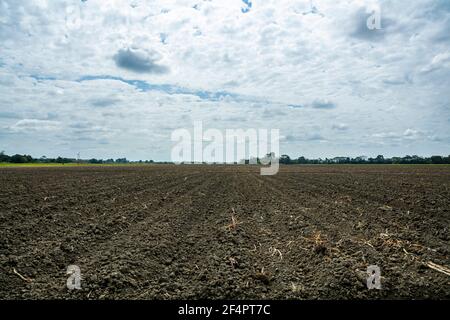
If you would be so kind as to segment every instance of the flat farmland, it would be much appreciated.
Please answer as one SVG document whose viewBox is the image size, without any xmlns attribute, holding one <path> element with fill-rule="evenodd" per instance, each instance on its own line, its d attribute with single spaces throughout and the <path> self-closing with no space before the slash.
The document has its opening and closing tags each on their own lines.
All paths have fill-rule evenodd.
<svg viewBox="0 0 450 320">
<path fill-rule="evenodd" d="M 202 166 L 148 165 L 148 166 L 0 168 L 0 299 L 199 299 L 204 298 L 249 299 L 347 299 L 450 298 L 450 276 L 444 273 L 450 264 L 450 166 L 356 165 L 284 166 L 276 176 L 260 176 L 258 166 Z M 68 290 L 66 286 L 68 265 L 80 266 L 82 277 L 80 290 Z M 381 290 L 369 290 L 366 284 L 367 268 L 376 264 L 381 270 Z"/>
</svg>

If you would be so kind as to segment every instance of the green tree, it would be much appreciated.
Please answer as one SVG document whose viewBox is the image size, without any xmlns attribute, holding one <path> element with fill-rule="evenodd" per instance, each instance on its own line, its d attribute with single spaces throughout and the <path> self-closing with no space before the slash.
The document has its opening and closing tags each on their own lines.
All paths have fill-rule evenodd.
<svg viewBox="0 0 450 320">
<path fill-rule="evenodd" d="M 291 164 L 291 157 L 290 159 L 289 155 L 281 155 L 280 159 L 279 160 L 280 163 L 283 164 Z"/>
<path fill-rule="evenodd" d="M 434 164 L 443 164 L 444 162 L 442 156 L 431 156 L 431 163 Z"/>
<path fill-rule="evenodd" d="M 11 157 L 10 162 L 15 163 L 25 163 L 29 162 L 29 158 L 27 156 L 23 155 L 16 154 Z"/>
<path fill-rule="evenodd" d="M 297 160 L 297 163 L 300 164 L 307 164 L 308 162 L 308 161 L 304 156 L 300 156 Z"/>
<path fill-rule="evenodd" d="M 1 151 L 0 154 L 0 162 L 10 162 L 10 159 L 11 157 L 5 154 L 4 151 Z"/>
</svg>

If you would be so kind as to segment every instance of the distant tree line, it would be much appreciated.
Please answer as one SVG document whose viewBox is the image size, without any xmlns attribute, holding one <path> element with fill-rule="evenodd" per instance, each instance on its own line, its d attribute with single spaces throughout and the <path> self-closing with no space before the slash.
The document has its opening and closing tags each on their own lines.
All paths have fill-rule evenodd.
<svg viewBox="0 0 450 320">
<path fill-rule="evenodd" d="M 59 164 L 71 163 L 108 164 L 112 164 L 143 163 L 154 163 L 154 160 L 148 160 L 130 161 L 125 158 L 111 159 L 105 159 L 107 160 L 91 158 L 93 159 L 80 159 L 60 157 L 54 158 L 48 158 L 45 156 L 38 158 L 34 158 L 29 155 L 24 155 L 16 154 L 11 156 L 7 155 L 2 151 L 0 154 L 0 162 L 7 163 L 61 163 Z"/>
<path fill-rule="evenodd" d="M 12 156 L 5 155 L 3 151 L 0 154 L 0 162 L 15 163 L 29 163 L 34 161 L 36 159 L 34 159 L 29 155 L 21 155 L 17 154 Z"/>
<path fill-rule="evenodd" d="M 361 156 L 353 158 L 349 157 L 339 157 L 320 159 L 308 159 L 302 156 L 296 158 L 292 158 L 288 155 L 281 155 L 278 161 L 282 164 L 368 164 L 450 164 L 450 156 L 441 156 L 437 155 L 429 157 L 421 157 L 416 155 L 410 156 L 386 158 L 381 154 L 374 158 Z M 2 151 L 0 154 L 0 162 L 9 163 L 78 163 L 101 164 L 116 164 L 139 163 L 163 163 L 167 164 L 171 162 L 156 162 L 152 160 L 148 160 L 130 161 L 125 158 L 111 159 L 81 159 L 57 157 L 58 158 L 48 158 L 44 156 L 40 158 L 34 158 L 29 155 L 24 155 L 16 154 L 11 156 L 7 155 Z M 239 163 L 249 163 L 249 160 L 243 160 Z M 273 157 L 274 155 L 269 154 L 268 157 Z M 259 159 L 257 159 L 256 163 L 260 163 Z"/>
<path fill-rule="evenodd" d="M 450 164 L 450 155 L 446 157 L 437 155 L 429 157 L 422 157 L 415 155 L 411 156 L 407 155 L 403 157 L 398 157 L 386 158 L 382 155 L 378 155 L 378 156 L 374 158 L 361 156 L 353 158 L 349 157 L 339 157 L 320 159 L 308 159 L 302 156 L 293 160 L 289 155 L 282 155 L 279 159 L 280 164 Z"/>
<path fill-rule="evenodd" d="M 301 156 L 297 158 L 292 158 L 288 155 L 284 154 L 279 157 L 279 163 L 287 165 L 294 164 L 450 164 L 450 155 L 446 157 L 442 156 L 421 157 L 416 155 L 410 156 L 386 158 L 381 154 L 374 158 L 362 156 L 353 158 L 349 157 L 342 157 L 310 159 Z M 256 163 L 260 164 L 262 161 L 258 158 L 251 158 L 251 160 L 241 160 L 239 163 L 243 164 Z M 266 160 L 274 157 L 274 154 L 269 154 L 265 157 Z"/>
</svg>

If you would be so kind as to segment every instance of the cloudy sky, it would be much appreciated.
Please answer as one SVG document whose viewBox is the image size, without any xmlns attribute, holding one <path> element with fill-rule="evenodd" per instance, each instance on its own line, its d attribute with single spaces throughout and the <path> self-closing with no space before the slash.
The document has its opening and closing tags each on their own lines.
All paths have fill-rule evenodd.
<svg viewBox="0 0 450 320">
<path fill-rule="evenodd" d="M 387 1 L 353 0 L 332 1 L 322 0 L 167 0 L 163 1 L 89 0 L 0 0 L 0 149 L 7 153 L 75 157 L 79 151 L 83 157 L 169 160 L 171 147 L 170 133 L 177 128 L 191 128 L 194 120 L 202 120 L 205 128 L 278 128 L 282 137 L 281 151 L 292 156 L 323 157 L 383 154 L 387 156 L 412 154 L 425 155 L 450 154 L 450 0 Z M 380 13 L 381 29 L 370 30 L 365 23 L 374 11 Z"/>
</svg>

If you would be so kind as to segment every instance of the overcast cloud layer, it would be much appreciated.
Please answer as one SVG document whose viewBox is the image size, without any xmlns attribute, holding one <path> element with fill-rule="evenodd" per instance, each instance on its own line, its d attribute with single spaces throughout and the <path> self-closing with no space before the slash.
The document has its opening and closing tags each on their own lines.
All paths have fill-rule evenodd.
<svg viewBox="0 0 450 320">
<path fill-rule="evenodd" d="M 292 156 L 323 157 L 368 155 L 448 155 L 450 151 L 450 0 L 393 1 L 345 0 L 340 1 L 230 0 L 106 1 L 0 0 L 0 149 L 10 153 L 74 157 L 79 151 L 83 157 L 169 160 L 171 146 L 170 133 L 177 128 L 191 128 L 194 120 L 204 120 L 204 128 L 279 128 L 282 136 L 281 151 Z M 365 22 L 373 10 L 380 8 L 382 30 L 369 30 Z"/>
</svg>

